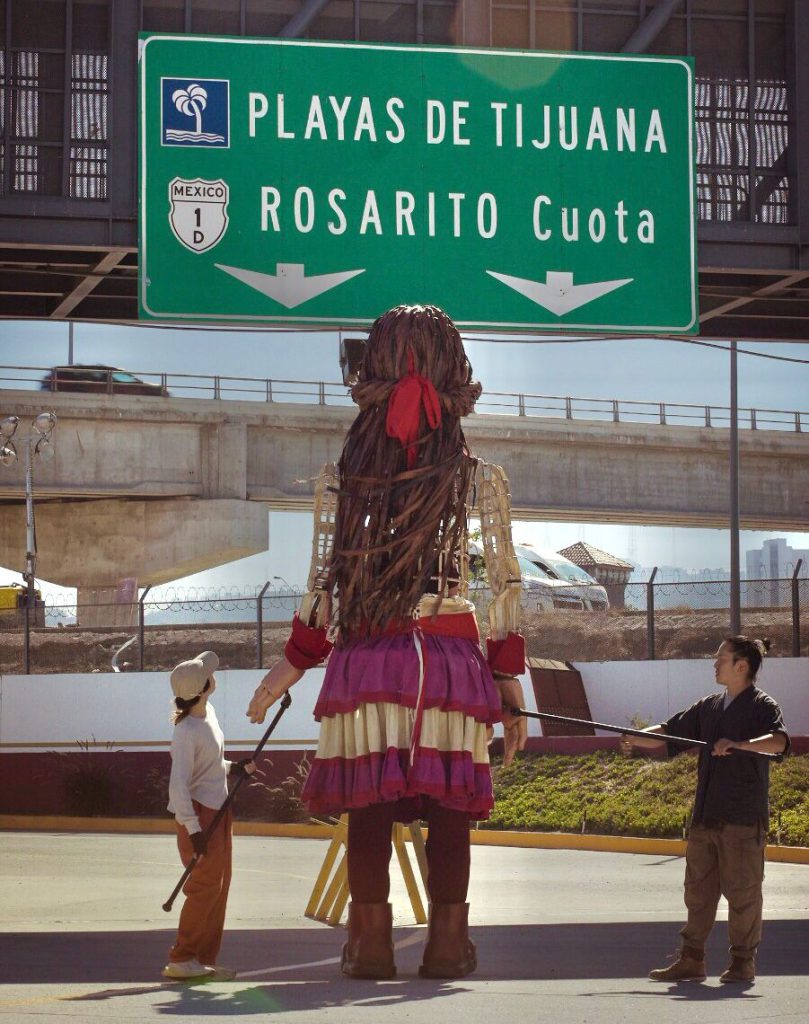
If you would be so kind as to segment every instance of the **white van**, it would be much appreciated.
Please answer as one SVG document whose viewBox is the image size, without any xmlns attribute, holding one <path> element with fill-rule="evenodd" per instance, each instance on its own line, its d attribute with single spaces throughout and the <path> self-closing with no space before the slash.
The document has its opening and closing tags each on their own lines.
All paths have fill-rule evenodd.
<svg viewBox="0 0 809 1024">
<path fill-rule="evenodd" d="M 527 611 L 581 610 L 586 606 L 581 595 L 565 581 L 551 575 L 528 559 L 517 553 L 518 562 L 520 566 L 522 590 L 521 599 L 521 607 Z M 480 614 L 484 613 L 492 596 L 485 574 L 485 568 L 482 545 L 474 541 L 469 541 L 468 549 L 470 570 L 469 597 L 475 604 Z"/>
<path fill-rule="evenodd" d="M 610 607 L 606 590 L 582 568 L 558 553 L 545 551 L 524 545 L 515 545 L 515 551 L 518 557 L 525 560 L 554 580 L 561 581 L 568 587 L 570 593 L 576 595 L 581 601 L 581 606 L 588 610 L 605 610 Z"/>
</svg>

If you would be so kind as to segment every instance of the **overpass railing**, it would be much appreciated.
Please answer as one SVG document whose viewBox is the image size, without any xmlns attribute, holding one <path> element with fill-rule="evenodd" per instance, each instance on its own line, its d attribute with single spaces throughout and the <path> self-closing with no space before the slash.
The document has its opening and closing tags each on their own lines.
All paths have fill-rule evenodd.
<svg viewBox="0 0 809 1024">
<path fill-rule="evenodd" d="M 46 603 L 44 626 L 31 627 L 28 663 L 31 672 L 166 671 L 201 648 L 216 650 L 223 668 L 264 668 L 281 656 L 291 620 L 303 594 L 293 588 L 271 590 L 268 583 L 263 588 L 206 590 L 162 587 L 142 592 L 137 603 Z M 706 579 L 668 582 L 637 582 L 610 588 L 610 608 L 586 608 L 586 603 L 560 602 L 553 608 L 523 592 L 523 630 L 530 656 L 570 662 L 698 659 L 711 657 L 729 631 L 730 581 Z M 742 581 L 742 630 L 751 636 L 773 640 L 771 656 L 809 656 L 809 578 L 786 578 Z M 0 613 L 0 674 L 22 672 L 26 634 L 21 621 Z M 570 590 L 581 596 L 581 583 Z"/>
<path fill-rule="evenodd" d="M 137 381 L 117 381 L 112 370 L 107 370 L 103 380 L 63 382 L 50 368 L 23 366 L 0 366 L 0 388 L 52 392 L 138 395 L 151 388 L 156 402 L 167 398 L 292 403 L 337 406 L 352 405 L 348 389 L 339 382 L 137 371 L 131 374 Z M 730 423 L 730 408 L 725 406 L 562 395 L 543 395 L 531 393 L 485 391 L 476 406 L 476 413 L 623 423 L 640 423 L 708 428 L 727 427 Z M 739 426 L 748 429 L 782 430 L 801 433 L 809 428 L 809 411 L 739 408 Z"/>
</svg>

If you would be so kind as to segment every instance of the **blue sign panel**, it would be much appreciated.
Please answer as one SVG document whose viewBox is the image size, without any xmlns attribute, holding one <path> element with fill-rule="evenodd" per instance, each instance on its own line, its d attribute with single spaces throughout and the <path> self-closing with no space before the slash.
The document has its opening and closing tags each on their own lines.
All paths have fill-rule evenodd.
<svg viewBox="0 0 809 1024">
<path fill-rule="evenodd" d="M 161 81 L 162 89 L 161 142 L 164 146 L 217 148 L 229 148 L 230 119 L 229 114 L 229 84 L 227 80 L 198 78 L 191 79 L 163 77 Z"/>
</svg>

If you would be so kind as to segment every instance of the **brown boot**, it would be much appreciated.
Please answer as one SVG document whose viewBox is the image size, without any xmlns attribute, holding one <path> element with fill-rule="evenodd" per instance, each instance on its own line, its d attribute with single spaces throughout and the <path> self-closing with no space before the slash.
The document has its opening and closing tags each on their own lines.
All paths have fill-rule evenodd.
<svg viewBox="0 0 809 1024">
<path fill-rule="evenodd" d="M 342 973 L 350 977 L 374 979 L 390 979 L 396 976 L 392 935 L 392 908 L 390 903 L 358 903 L 351 901 L 348 908 L 348 940 L 343 947 L 341 966 Z"/>
<path fill-rule="evenodd" d="M 751 958 L 745 958 L 736 956 L 732 956 L 731 962 L 727 968 L 719 977 L 719 981 L 723 983 L 752 983 L 755 979 L 755 961 Z"/>
<path fill-rule="evenodd" d="M 706 980 L 706 969 L 703 952 L 689 947 L 683 947 L 675 961 L 667 967 L 651 970 L 648 976 L 651 980 L 663 982 L 702 981 Z"/>
<path fill-rule="evenodd" d="M 430 911 L 427 942 L 422 963 L 419 969 L 420 976 L 430 978 L 460 978 L 474 971 L 477 965 L 475 944 L 468 938 L 468 903 L 446 904 L 432 903 Z"/>
</svg>

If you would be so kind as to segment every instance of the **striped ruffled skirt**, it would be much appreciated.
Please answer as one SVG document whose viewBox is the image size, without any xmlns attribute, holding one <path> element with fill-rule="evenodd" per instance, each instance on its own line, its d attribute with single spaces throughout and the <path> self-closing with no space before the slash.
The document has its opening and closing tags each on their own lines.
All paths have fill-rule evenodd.
<svg viewBox="0 0 809 1024">
<path fill-rule="evenodd" d="M 475 819 L 487 818 L 493 802 L 486 727 L 500 720 L 500 701 L 491 673 L 477 643 L 464 637 L 426 634 L 417 628 L 413 632 L 390 634 L 332 651 L 314 714 L 321 724 L 318 749 L 302 795 L 311 813 L 339 815 L 346 810 L 380 802 L 397 801 L 397 817 L 405 822 L 420 816 L 421 797 L 429 796 L 448 808 L 465 812 Z"/>
</svg>

